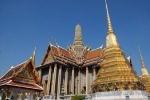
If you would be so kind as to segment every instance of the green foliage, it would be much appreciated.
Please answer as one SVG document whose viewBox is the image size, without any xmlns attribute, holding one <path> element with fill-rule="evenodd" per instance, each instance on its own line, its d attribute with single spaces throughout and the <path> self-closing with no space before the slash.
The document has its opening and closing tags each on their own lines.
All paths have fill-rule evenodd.
<svg viewBox="0 0 150 100">
<path fill-rule="evenodd" d="M 76 95 L 72 97 L 71 100 L 83 100 L 84 98 L 85 97 L 81 96 Z"/>
</svg>

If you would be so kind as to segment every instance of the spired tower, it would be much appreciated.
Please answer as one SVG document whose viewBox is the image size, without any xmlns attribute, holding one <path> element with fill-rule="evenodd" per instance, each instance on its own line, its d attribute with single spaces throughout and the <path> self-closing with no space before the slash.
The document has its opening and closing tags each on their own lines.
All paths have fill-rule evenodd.
<svg viewBox="0 0 150 100">
<path fill-rule="evenodd" d="M 82 30 L 80 25 L 79 22 L 76 26 L 75 31 L 75 36 L 73 45 L 71 47 L 71 51 L 73 55 L 74 59 L 75 59 L 77 64 L 81 64 L 83 60 L 84 53 L 85 49 L 84 51 L 84 45 L 82 39 Z"/>
<path fill-rule="evenodd" d="M 110 18 L 106 1 L 105 0 L 107 14 L 108 28 L 108 33 L 106 39 L 106 44 L 105 53 L 103 59 L 103 61 L 100 66 L 102 66 L 101 67 L 97 75 L 97 79 L 94 82 L 93 88 L 93 92 L 111 91 L 120 90 L 136 90 L 143 89 L 143 84 L 139 82 L 139 78 L 131 65 L 129 61 L 125 56 L 125 55 L 122 50 L 118 42 L 113 30 Z"/>
<path fill-rule="evenodd" d="M 146 92 L 150 93 L 150 75 L 149 75 L 144 63 L 144 62 L 140 48 L 139 46 L 139 49 L 140 57 L 142 68 L 142 70 L 141 68 L 142 74 L 141 79 L 143 82 L 146 88 Z"/>
</svg>

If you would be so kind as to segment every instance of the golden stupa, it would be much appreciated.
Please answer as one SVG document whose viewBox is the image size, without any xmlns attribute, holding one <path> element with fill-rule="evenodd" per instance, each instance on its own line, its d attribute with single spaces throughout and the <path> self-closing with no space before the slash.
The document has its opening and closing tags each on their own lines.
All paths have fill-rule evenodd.
<svg viewBox="0 0 150 100">
<path fill-rule="evenodd" d="M 106 5 L 107 16 L 108 26 L 108 33 L 106 39 L 106 45 L 105 52 L 104 56 L 103 61 L 100 66 L 101 66 L 97 75 L 97 77 L 93 84 L 93 92 L 102 92 L 106 91 L 127 90 L 145 90 L 145 87 L 140 77 L 138 77 L 136 72 L 133 67 L 130 61 L 130 60 L 127 59 L 120 46 L 114 33 L 111 22 L 108 10 L 107 4 L 105 1 Z M 144 81 L 144 78 L 143 79 Z"/>
</svg>

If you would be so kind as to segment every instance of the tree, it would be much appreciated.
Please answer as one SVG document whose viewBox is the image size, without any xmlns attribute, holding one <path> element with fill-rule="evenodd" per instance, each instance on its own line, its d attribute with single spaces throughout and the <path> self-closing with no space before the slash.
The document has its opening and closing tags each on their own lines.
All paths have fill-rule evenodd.
<svg viewBox="0 0 150 100">
<path fill-rule="evenodd" d="M 82 96 L 74 95 L 76 96 L 72 96 L 71 100 L 83 100 L 85 98 Z"/>
</svg>

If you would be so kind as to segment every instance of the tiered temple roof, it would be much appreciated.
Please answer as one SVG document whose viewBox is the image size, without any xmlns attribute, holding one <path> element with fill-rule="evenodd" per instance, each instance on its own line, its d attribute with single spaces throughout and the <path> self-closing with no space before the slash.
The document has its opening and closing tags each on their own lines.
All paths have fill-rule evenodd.
<svg viewBox="0 0 150 100">
<path fill-rule="evenodd" d="M 68 49 L 65 49 L 59 46 L 58 45 L 58 44 L 55 46 L 50 43 L 49 42 L 48 48 L 41 64 L 42 65 L 43 65 L 55 62 L 62 63 L 60 64 L 67 65 L 67 64 L 74 65 L 76 67 L 78 67 L 78 65 L 82 65 L 82 67 L 93 64 L 99 64 L 101 61 L 104 55 L 104 48 L 102 47 L 96 48 L 98 49 L 93 50 L 85 51 L 87 52 L 82 54 L 84 54 L 82 58 L 82 62 L 81 63 L 77 63 L 79 62 L 75 59 L 75 56 L 74 58 L 72 53 L 74 53 Z"/>
<path fill-rule="evenodd" d="M 30 59 L 16 66 L 11 67 L 0 79 L 0 88 L 13 87 L 18 88 L 22 88 L 31 90 L 42 91 L 43 89 L 42 87 L 38 85 L 40 81 L 40 80 L 36 72 L 35 66 L 34 63 L 34 59 L 32 56 Z"/>
</svg>

